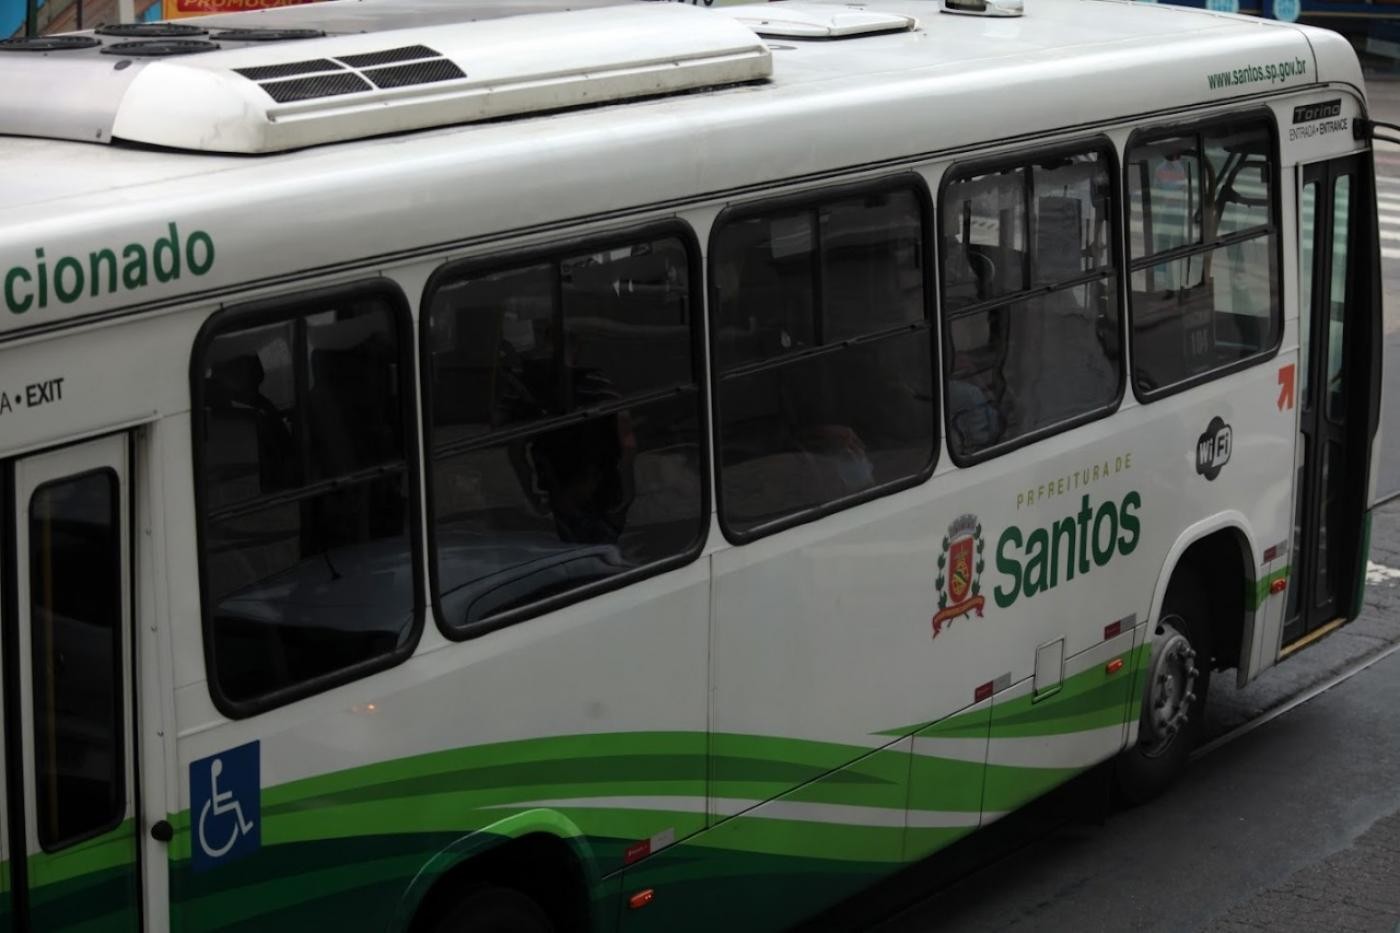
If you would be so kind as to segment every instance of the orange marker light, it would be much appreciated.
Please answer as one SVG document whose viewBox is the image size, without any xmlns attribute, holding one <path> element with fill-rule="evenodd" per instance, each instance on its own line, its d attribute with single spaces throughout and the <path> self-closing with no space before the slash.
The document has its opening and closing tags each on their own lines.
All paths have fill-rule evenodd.
<svg viewBox="0 0 1400 933">
<path fill-rule="evenodd" d="M 1286 588 L 1287 582 L 1285 578 L 1280 578 L 1273 581 L 1270 585 L 1270 593 L 1275 595 L 1283 592 Z"/>
<path fill-rule="evenodd" d="M 1121 658 L 1116 658 L 1107 663 L 1105 670 L 1108 675 L 1116 673 L 1122 669 L 1124 665 L 1123 659 Z"/>
<path fill-rule="evenodd" d="M 634 910 L 647 906 L 654 898 L 655 894 L 654 889 L 649 888 L 638 892 L 632 895 L 629 899 L 629 907 Z"/>
</svg>

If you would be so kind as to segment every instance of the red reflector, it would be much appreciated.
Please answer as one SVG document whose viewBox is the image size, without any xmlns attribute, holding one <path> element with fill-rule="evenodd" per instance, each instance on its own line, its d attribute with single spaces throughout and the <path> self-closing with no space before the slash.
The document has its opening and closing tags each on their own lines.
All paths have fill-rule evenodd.
<svg viewBox="0 0 1400 933">
<path fill-rule="evenodd" d="M 1287 582 L 1285 578 L 1280 578 L 1273 581 L 1270 585 L 1270 594 L 1278 594 L 1283 592 L 1286 588 Z"/>
<path fill-rule="evenodd" d="M 974 695 L 974 699 L 979 702 L 991 697 L 993 693 L 993 682 L 988 682 L 976 687 Z"/>
<path fill-rule="evenodd" d="M 631 846 L 625 851 L 624 858 L 624 864 L 630 864 L 650 854 L 650 840 L 645 840 Z"/>
<path fill-rule="evenodd" d="M 1105 625 L 1104 634 L 1105 640 L 1118 636 L 1121 632 L 1122 628 L 1121 620 Z"/>
<path fill-rule="evenodd" d="M 655 894 L 654 889 L 645 889 L 632 895 L 629 899 L 629 907 L 634 910 L 647 906 L 654 898 Z"/>
<path fill-rule="evenodd" d="M 1266 549 L 1263 554 L 1263 559 L 1265 563 L 1270 562 L 1277 558 L 1279 549 L 1277 544 Z"/>
<path fill-rule="evenodd" d="M 1116 658 L 1107 663 L 1105 670 L 1107 674 L 1111 675 L 1121 670 L 1124 666 L 1124 660 L 1121 658 Z"/>
</svg>

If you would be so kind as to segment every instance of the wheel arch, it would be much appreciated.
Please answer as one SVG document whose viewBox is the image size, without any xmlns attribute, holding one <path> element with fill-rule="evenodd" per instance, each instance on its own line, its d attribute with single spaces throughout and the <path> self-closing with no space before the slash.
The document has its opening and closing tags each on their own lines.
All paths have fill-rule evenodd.
<svg viewBox="0 0 1400 933">
<path fill-rule="evenodd" d="M 1214 659 L 1218 668 L 1236 666 L 1249 661 L 1257 622 L 1256 599 L 1251 598 L 1258 586 L 1258 540 L 1248 519 L 1240 512 L 1232 510 L 1218 513 L 1189 526 L 1181 532 L 1166 556 L 1153 591 L 1148 621 L 1152 623 L 1160 617 L 1168 588 L 1176 574 L 1186 567 L 1203 576 L 1213 606 L 1212 631 L 1218 636 L 1222 631 L 1226 637 L 1214 639 Z M 1154 635 L 1154 625 L 1148 625 L 1145 641 L 1150 644 Z"/>
<path fill-rule="evenodd" d="M 436 915 L 452 903 L 463 886 L 479 880 L 513 886 L 538 899 L 542 894 L 549 903 L 540 904 L 553 916 L 562 913 L 576 920 L 586 919 L 591 896 L 599 884 L 594 854 L 586 836 L 572 820 L 554 809 L 536 808 L 518 813 L 464 835 L 440 849 L 419 870 L 402 895 L 388 929 L 391 933 L 417 933 L 427 929 Z M 557 870 L 549 873 L 550 889 L 537 892 L 534 880 L 545 875 L 526 869 L 543 863 Z M 560 929 L 574 929 L 573 922 Z"/>
</svg>

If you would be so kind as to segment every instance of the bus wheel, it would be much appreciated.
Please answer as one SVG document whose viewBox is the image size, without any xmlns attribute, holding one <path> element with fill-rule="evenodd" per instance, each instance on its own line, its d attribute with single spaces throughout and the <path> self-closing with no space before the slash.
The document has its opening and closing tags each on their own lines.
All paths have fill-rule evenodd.
<svg viewBox="0 0 1400 933">
<path fill-rule="evenodd" d="M 1156 628 L 1145 679 L 1137 744 L 1119 756 L 1117 767 L 1118 784 L 1126 800 L 1140 804 L 1160 794 L 1182 773 L 1200 732 L 1211 670 L 1210 615 L 1195 577 L 1182 575 L 1173 580 L 1165 599 L 1162 613 Z"/>
<path fill-rule="evenodd" d="M 546 912 L 530 898 L 514 889 L 492 885 L 485 885 L 471 890 L 433 926 L 433 933 L 554 933 L 554 926 Z"/>
</svg>

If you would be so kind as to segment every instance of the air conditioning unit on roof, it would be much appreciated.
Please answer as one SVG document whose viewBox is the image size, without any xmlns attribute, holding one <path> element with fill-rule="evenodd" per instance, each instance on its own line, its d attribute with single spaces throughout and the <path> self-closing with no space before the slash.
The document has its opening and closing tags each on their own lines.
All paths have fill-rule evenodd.
<svg viewBox="0 0 1400 933">
<path fill-rule="evenodd" d="M 683 4 L 656 3 L 510 16 L 480 21 L 337 36 L 305 31 L 284 37 L 179 24 L 179 35 L 164 35 L 161 23 L 134 35 L 74 35 L 45 50 L 0 45 L 0 133 L 105 142 L 115 140 L 205 152 L 264 153 L 393 133 L 758 81 L 771 75 L 771 54 L 760 37 L 734 19 Z"/>
</svg>

